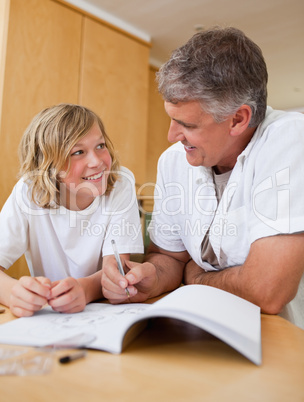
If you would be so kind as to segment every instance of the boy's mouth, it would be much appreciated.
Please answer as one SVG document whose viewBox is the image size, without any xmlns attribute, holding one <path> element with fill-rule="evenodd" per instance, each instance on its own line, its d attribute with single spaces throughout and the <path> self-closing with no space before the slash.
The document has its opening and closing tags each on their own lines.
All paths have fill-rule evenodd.
<svg viewBox="0 0 304 402">
<path fill-rule="evenodd" d="M 96 180 L 102 177 L 103 173 L 103 170 L 102 172 L 98 173 L 97 174 L 86 177 L 83 177 L 84 180 L 88 180 L 88 181 L 92 180 Z"/>
</svg>

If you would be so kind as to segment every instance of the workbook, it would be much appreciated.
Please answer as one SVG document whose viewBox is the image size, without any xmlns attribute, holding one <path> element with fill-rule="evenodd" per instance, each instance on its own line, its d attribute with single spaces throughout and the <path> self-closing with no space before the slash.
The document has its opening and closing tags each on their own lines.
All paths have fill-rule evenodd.
<svg viewBox="0 0 304 402">
<path fill-rule="evenodd" d="M 152 304 L 136 303 L 113 305 L 106 303 L 92 303 L 87 305 L 84 311 L 72 314 L 64 314 L 55 312 L 48 306 L 36 313 L 31 317 L 19 318 L 7 323 L 0 325 L 0 343 L 41 347 L 51 346 L 58 347 L 78 347 L 101 350 L 116 354 L 120 354 L 144 327 L 150 318 L 165 317 L 181 320 L 198 327 L 225 342 L 256 364 L 261 364 L 261 325 L 260 308 L 245 300 L 232 294 L 213 287 L 202 285 L 186 285 L 178 288 Z"/>
</svg>

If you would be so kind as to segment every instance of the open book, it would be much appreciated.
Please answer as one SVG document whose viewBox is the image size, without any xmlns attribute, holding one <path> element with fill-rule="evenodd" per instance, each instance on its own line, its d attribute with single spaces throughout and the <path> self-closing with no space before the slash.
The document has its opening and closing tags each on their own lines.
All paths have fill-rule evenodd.
<svg viewBox="0 0 304 402">
<path fill-rule="evenodd" d="M 261 327 L 260 308 L 253 304 L 232 294 L 212 287 L 201 285 L 187 285 L 179 288 L 152 304 L 132 303 L 116 305 L 101 303 L 94 303 L 88 304 L 83 312 L 72 314 L 63 314 L 54 312 L 50 307 L 46 307 L 31 317 L 19 318 L 0 326 L 0 343 L 41 347 L 65 343 L 71 347 L 84 347 L 103 350 L 112 353 L 121 353 L 124 348 L 139 332 L 138 327 L 143 327 L 149 318 L 166 317 L 178 319 L 194 325 L 214 335 L 234 348 L 257 365 L 261 364 Z M 81 339 L 81 344 L 73 345 L 72 339 Z"/>
</svg>

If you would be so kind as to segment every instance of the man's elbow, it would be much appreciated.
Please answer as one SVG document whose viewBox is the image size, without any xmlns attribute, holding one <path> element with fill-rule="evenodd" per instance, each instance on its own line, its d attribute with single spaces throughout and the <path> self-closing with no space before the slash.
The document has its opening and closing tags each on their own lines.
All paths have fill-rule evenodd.
<svg viewBox="0 0 304 402">
<path fill-rule="evenodd" d="M 271 292 L 265 293 L 259 297 L 258 303 L 257 303 L 260 307 L 262 312 L 268 314 L 276 315 L 280 313 L 283 309 L 286 304 L 287 304 L 295 297 L 296 293 L 287 293 L 280 291 L 282 292 Z"/>
</svg>

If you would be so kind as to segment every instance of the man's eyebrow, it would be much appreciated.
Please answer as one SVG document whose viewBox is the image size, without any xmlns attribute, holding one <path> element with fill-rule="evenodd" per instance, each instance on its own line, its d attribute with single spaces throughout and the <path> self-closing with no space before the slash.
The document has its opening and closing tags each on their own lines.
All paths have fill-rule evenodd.
<svg viewBox="0 0 304 402">
<path fill-rule="evenodd" d="M 179 124 L 185 127 L 187 127 L 196 128 L 197 126 L 196 124 L 192 123 L 187 123 L 177 119 L 173 118 L 171 119 L 173 120 Z"/>
</svg>

